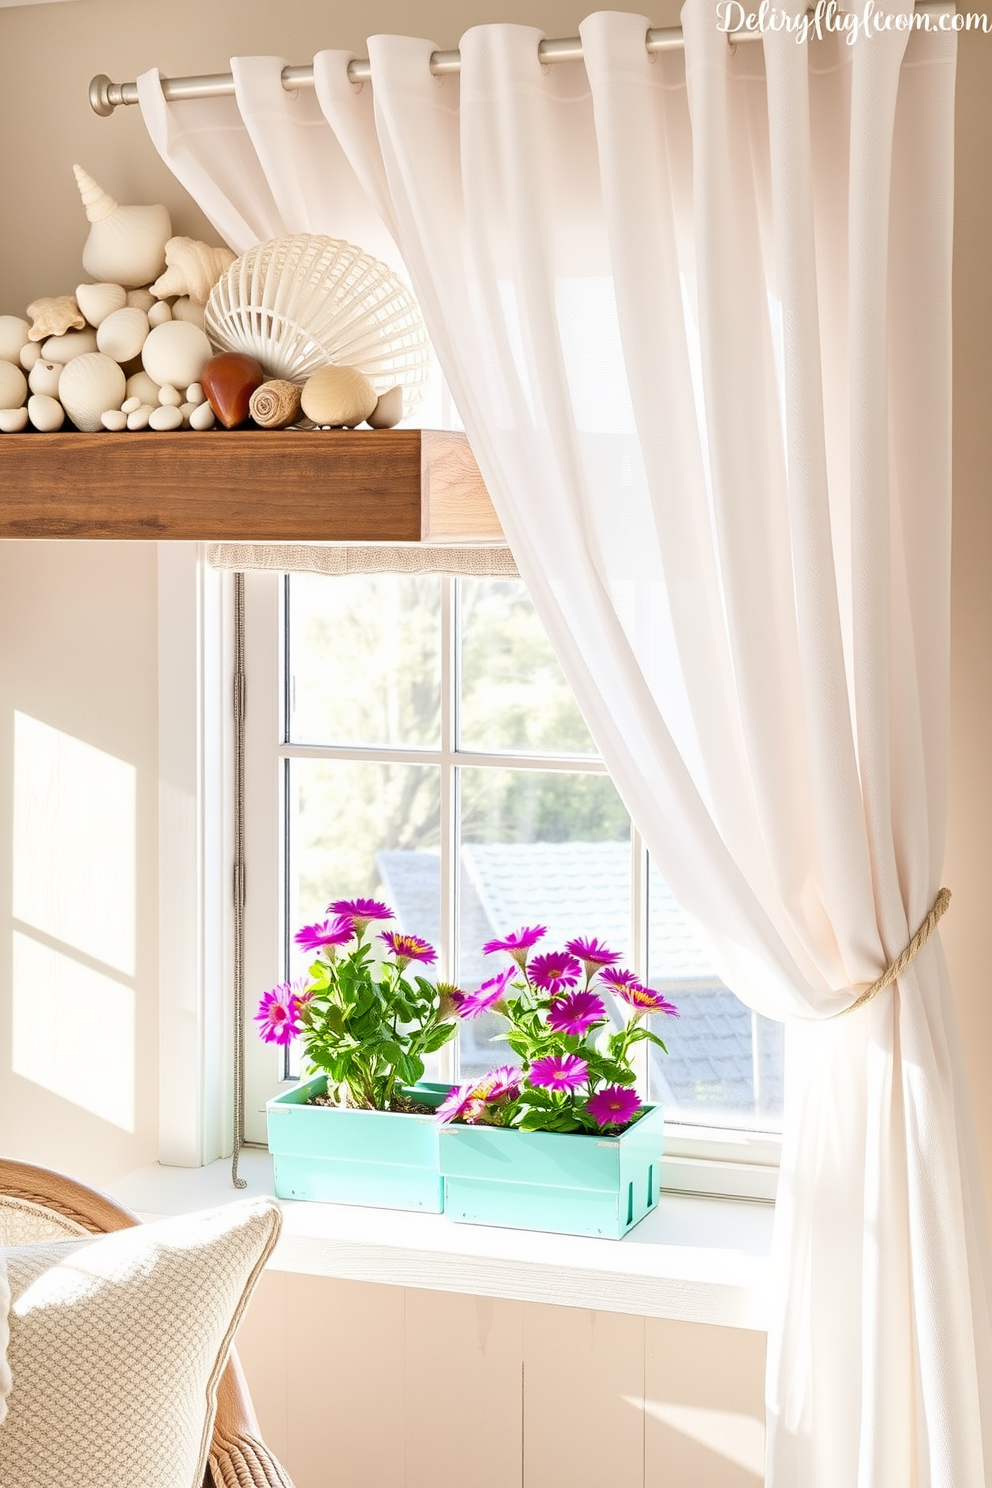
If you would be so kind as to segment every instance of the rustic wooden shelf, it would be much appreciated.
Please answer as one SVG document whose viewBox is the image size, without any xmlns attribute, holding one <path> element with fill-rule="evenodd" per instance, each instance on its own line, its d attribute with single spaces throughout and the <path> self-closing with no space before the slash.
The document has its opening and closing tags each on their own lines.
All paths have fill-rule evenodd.
<svg viewBox="0 0 992 1488">
<path fill-rule="evenodd" d="M 335 542 L 500 541 L 503 535 L 464 434 L 425 430 L 367 430 L 287 431 L 237 430 L 212 432 L 0 434 L 0 538 L 147 539 L 274 542 L 329 541 Z"/>
</svg>

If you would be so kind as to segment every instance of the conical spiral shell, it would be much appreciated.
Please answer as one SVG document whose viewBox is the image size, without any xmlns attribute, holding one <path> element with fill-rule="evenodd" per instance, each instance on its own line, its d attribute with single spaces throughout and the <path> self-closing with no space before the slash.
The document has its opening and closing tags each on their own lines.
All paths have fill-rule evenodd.
<svg viewBox="0 0 992 1488">
<path fill-rule="evenodd" d="M 73 168 L 91 226 L 82 257 L 83 266 L 94 280 L 119 284 L 126 289 L 147 285 L 161 273 L 165 266 L 165 244 L 172 236 L 172 226 L 167 208 L 162 205 L 120 205 L 78 165 Z"/>
<path fill-rule="evenodd" d="M 91 223 L 101 221 L 115 212 L 119 204 L 82 168 L 77 163 L 73 169 L 80 194 L 88 219 Z"/>
<path fill-rule="evenodd" d="M 415 297 L 387 266 L 348 242 L 319 235 L 300 235 L 266 241 L 236 260 L 212 289 L 205 310 L 205 330 L 219 350 L 245 352 L 259 359 L 269 379 L 284 379 L 300 385 L 323 366 L 342 365 L 356 368 L 368 377 L 379 395 L 396 386 L 402 387 L 404 410 L 407 416 L 421 399 L 429 372 L 429 341 Z"/>
</svg>

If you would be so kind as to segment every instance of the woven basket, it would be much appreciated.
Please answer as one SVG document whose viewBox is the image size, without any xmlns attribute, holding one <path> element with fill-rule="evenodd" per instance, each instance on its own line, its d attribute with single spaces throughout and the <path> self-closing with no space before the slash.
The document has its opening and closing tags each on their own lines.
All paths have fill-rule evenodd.
<svg viewBox="0 0 992 1488">
<path fill-rule="evenodd" d="M 269 378 L 283 378 L 300 385 L 314 372 L 329 364 L 353 366 L 365 374 L 380 395 L 395 386 L 402 386 L 405 418 L 422 398 L 429 370 L 430 348 L 420 311 L 412 293 L 385 264 L 345 241 L 317 235 L 298 235 L 265 241 L 236 260 L 212 289 L 205 310 L 205 331 L 217 349 L 254 355 Z"/>
</svg>

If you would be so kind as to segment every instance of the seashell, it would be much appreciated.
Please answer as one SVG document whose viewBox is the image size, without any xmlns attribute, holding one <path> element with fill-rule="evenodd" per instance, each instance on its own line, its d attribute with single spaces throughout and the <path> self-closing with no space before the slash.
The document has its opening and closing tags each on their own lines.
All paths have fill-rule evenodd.
<svg viewBox="0 0 992 1488">
<path fill-rule="evenodd" d="M 127 303 L 127 291 L 119 284 L 104 282 L 99 283 L 84 283 L 77 286 L 75 297 L 79 308 L 89 324 L 97 329 L 109 315 L 125 307 Z"/>
<path fill-rule="evenodd" d="M 0 433 L 15 433 L 22 432 L 28 425 L 28 410 L 24 406 L 15 409 L 0 409 Z"/>
<path fill-rule="evenodd" d="M 171 307 L 166 302 L 154 302 L 147 312 L 148 324 L 153 327 L 173 319 Z"/>
<path fill-rule="evenodd" d="M 375 408 L 378 400 L 376 392 L 369 378 L 355 368 L 347 366 L 327 366 L 311 376 L 304 385 L 301 396 L 302 409 L 316 424 L 333 427 L 353 427 L 364 421 Z"/>
<path fill-rule="evenodd" d="M 128 307 L 142 309 L 146 313 L 158 303 L 152 295 L 146 286 L 128 290 L 126 303 Z"/>
<path fill-rule="evenodd" d="M 402 389 L 397 386 L 380 396 L 374 410 L 368 417 L 367 422 L 372 428 L 383 429 L 394 427 L 402 421 L 403 415 L 403 406 Z"/>
<path fill-rule="evenodd" d="M 195 324 L 203 330 L 205 325 L 204 306 L 191 300 L 186 296 L 175 301 L 171 308 L 172 318 Z"/>
<path fill-rule="evenodd" d="M 183 296 L 200 305 L 205 304 L 211 290 L 225 271 L 234 262 L 236 255 L 228 248 L 215 246 L 186 237 L 171 237 L 165 246 L 166 271 L 150 287 L 151 293 L 160 299 Z"/>
<path fill-rule="evenodd" d="M 149 333 L 149 320 L 145 312 L 135 307 L 124 307 L 114 312 L 105 319 L 96 332 L 98 350 L 119 363 L 125 363 L 138 356 Z"/>
<path fill-rule="evenodd" d="M 28 382 L 21 368 L 8 361 L 0 361 L 0 409 L 11 409 L 19 407 L 24 403 L 28 393 Z"/>
<path fill-rule="evenodd" d="M 58 394 L 59 385 L 64 364 L 47 361 L 38 361 L 28 375 L 28 384 L 32 393 L 56 398 Z"/>
<path fill-rule="evenodd" d="M 190 427 L 195 430 L 202 431 L 213 428 L 215 423 L 215 416 L 209 402 L 202 402 L 189 416 Z"/>
<path fill-rule="evenodd" d="M 27 415 L 33 427 L 40 432 L 56 432 L 62 427 L 65 417 L 64 409 L 59 401 L 48 395 L 35 393 L 29 399 L 27 405 Z"/>
<path fill-rule="evenodd" d="M 208 361 L 203 367 L 200 379 L 203 390 L 218 420 L 229 430 L 248 420 L 251 395 L 264 381 L 263 369 L 255 358 L 241 353 L 221 353 Z"/>
<path fill-rule="evenodd" d="M 250 416 L 260 427 L 268 429 L 279 429 L 287 427 L 299 419 L 301 408 L 300 389 L 293 383 L 283 380 L 272 380 L 262 384 L 252 393 L 249 408 Z"/>
<path fill-rule="evenodd" d="M 173 233 L 168 209 L 162 205 L 121 205 L 106 192 L 79 165 L 72 167 L 91 227 L 82 255 L 83 267 L 95 280 L 116 282 L 127 288 L 146 286 L 161 273 L 165 265 L 165 245 Z"/>
<path fill-rule="evenodd" d="M 137 397 L 140 403 L 146 403 L 150 406 L 156 406 L 158 402 L 159 385 L 152 380 L 144 370 L 127 377 L 126 392 L 128 398 Z"/>
<path fill-rule="evenodd" d="M 342 240 L 316 235 L 298 235 L 263 242 L 235 261 L 210 292 L 205 314 L 205 329 L 217 349 L 246 352 L 259 358 L 268 379 L 285 379 L 300 385 L 321 367 L 334 364 L 356 368 L 370 379 L 377 395 L 401 385 L 407 416 L 421 399 L 429 371 L 430 348 L 419 308 L 411 292 L 384 264 Z"/>
<path fill-rule="evenodd" d="M 144 404 L 127 415 L 127 428 L 131 431 L 137 431 L 147 428 L 152 409 L 148 404 Z"/>
<path fill-rule="evenodd" d="M 178 406 L 164 405 L 152 410 L 149 416 L 149 428 L 159 432 L 175 430 L 182 426 L 183 416 Z"/>
<path fill-rule="evenodd" d="M 83 329 L 86 323 L 80 311 L 74 296 L 66 295 L 39 299 L 27 307 L 27 314 L 33 318 L 28 337 L 33 341 L 43 341 L 52 336 L 60 336 L 70 329 Z"/>
<path fill-rule="evenodd" d="M 114 432 L 123 432 L 127 426 L 127 415 L 121 410 L 107 410 L 101 416 L 101 424 L 104 429 Z"/>
<path fill-rule="evenodd" d="M 59 385 L 59 397 L 68 416 L 80 431 L 94 432 L 101 427 L 101 414 L 109 410 L 118 410 L 125 396 L 125 376 L 119 365 L 109 357 L 99 352 L 75 358 L 64 367 Z"/>
<path fill-rule="evenodd" d="M 21 350 L 19 356 L 20 366 L 28 374 L 34 366 L 42 357 L 42 350 L 40 344 L 29 340 Z"/>
<path fill-rule="evenodd" d="M 185 386 L 200 379 L 202 368 L 212 355 L 212 349 L 204 332 L 196 326 L 185 322 L 173 320 L 151 329 L 142 349 L 142 358 L 145 371 L 159 386 L 168 385 L 176 387 Z"/>
<path fill-rule="evenodd" d="M 13 315 L 1 315 L 0 320 L 0 360 L 17 363 L 22 349 L 29 341 L 29 326 L 27 321 Z"/>
<path fill-rule="evenodd" d="M 42 356 L 48 362 L 54 362 L 64 365 L 77 356 L 97 351 L 97 332 L 87 327 L 81 330 L 68 332 L 64 335 L 50 337 L 41 345 Z"/>
</svg>

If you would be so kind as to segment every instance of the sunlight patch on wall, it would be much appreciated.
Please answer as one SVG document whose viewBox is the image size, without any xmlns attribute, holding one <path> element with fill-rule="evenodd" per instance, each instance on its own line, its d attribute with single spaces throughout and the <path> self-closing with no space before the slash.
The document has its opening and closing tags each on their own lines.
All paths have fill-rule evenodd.
<svg viewBox="0 0 992 1488">
<path fill-rule="evenodd" d="M 643 1401 L 626 1395 L 625 1400 L 704 1447 L 754 1475 L 760 1484 L 764 1478 L 764 1457 L 765 1433 L 763 1420 L 743 1413 L 675 1402 Z"/>
<path fill-rule="evenodd" d="M 134 1132 L 135 1076 L 135 996 L 129 987 L 15 930 L 13 937 L 13 1072 L 128 1132 Z"/>
<path fill-rule="evenodd" d="M 14 713 L 15 733 L 13 868 L 13 913 L 16 919 L 127 975 L 135 974 L 136 865 L 136 770 L 132 765 L 20 712 Z"/>
</svg>

